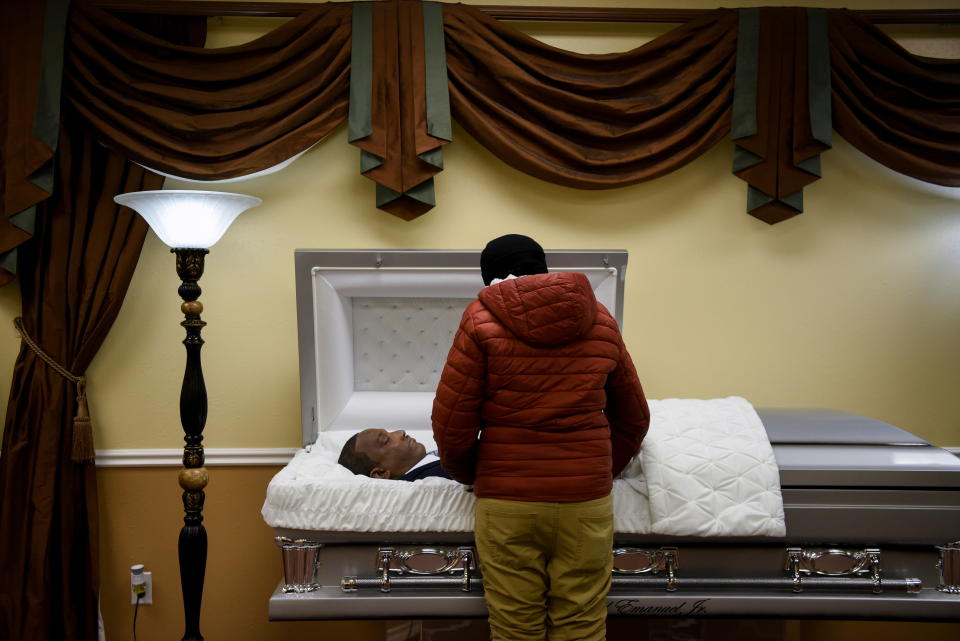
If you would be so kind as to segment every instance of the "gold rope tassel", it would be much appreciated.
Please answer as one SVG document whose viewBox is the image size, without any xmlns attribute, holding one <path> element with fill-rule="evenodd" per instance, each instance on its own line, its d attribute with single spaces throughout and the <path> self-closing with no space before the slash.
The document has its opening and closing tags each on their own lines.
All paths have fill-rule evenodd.
<svg viewBox="0 0 960 641">
<path fill-rule="evenodd" d="M 43 351 L 24 329 L 21 316 L 14 319 L 15 326 L 24 341 L 37 355 L 42 360 L 60 375 L 76 385 L 77 394 L 76 399 L 78 408 L 72 426 L 72 445 L 71 460 L 80 463 L 91 463 L 95 461 L 95 452 L 93 438 L 93 432 L 85 390 L 86 380 L 84 376 L 76 376 L 71 373 Z"/>
<path fill-rule="evenodd" d="M 95 461 L 95 453 L 93 441 L 93 433 L 85 391 L 85 376 L 79 376 L 77 383 L 77 412 L 73 424 L 73 438 L 71 459 L 76 462 L 88 463 Z"/>
</svg>

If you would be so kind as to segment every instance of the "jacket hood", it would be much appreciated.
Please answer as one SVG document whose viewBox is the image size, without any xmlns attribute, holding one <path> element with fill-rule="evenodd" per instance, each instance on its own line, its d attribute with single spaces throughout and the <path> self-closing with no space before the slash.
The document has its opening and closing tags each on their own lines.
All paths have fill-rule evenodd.
<svg viewBox="0 0 960 641">
<path fill-rule="evenodd" d="M 512 279 L 485 288 L 479 292 L 479 299 L 501 323 L 520 339 L 529 344 L 547 346 L 565 344 L 581 338 L 593 325 L 597 311 L 596 300 L 588 279 L 582 273 L 561 272 L 526 276 Z"/>
</svg>

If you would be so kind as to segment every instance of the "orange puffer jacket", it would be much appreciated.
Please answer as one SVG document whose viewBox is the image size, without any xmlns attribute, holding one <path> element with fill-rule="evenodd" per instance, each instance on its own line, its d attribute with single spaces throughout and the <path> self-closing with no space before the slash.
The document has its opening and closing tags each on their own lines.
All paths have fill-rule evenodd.
<svg viewBox="0 0 960 641">
<path fill-rule="evenodd" d="M 634 367 L 613 317 L 595 298 L 587 277 L 578 273 L 553 273 L 519 277 L 485 288 L 465 310 L 438 387 L 432 415 L 433 429 L 443 468 L 461 483 L 473 484 L 477 497 L 532 501 L 571 502 L 596 499 L 610 494 L 612 480 L 638 451 L 649 424 L 648 407 Z"/>
</svg>

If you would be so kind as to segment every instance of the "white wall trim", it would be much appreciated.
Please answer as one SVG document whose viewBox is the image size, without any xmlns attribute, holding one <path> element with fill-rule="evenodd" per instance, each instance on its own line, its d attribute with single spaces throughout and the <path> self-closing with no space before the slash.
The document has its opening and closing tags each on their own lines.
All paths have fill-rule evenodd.
<svg viewBox="0 0 960 641">
<path fill-rule="evenodd" d="M 257 466 L 286 465 L 298 450 L 297 448 L 205 448 L 205 466 Z M 183 449 L 122 449 L 96 450 L 96 466 L 101 467 L 136 467 L 167 466 L 178 467 L 182 466 Z"/>
<path fill-rule="evenodd" d="M 299 448 L 206 448 L 205 452 L 206 466 L 258 466 L 287 465 Z M 115 449 L 111 450 L 96 450 L 96 463 L 98 467 L 141 467 L 164 466 L 178 467 L 182 465 L 182 450 L 176 449 Z M 942 448 L 960 457 L 960 446 Z"/>
</svg>

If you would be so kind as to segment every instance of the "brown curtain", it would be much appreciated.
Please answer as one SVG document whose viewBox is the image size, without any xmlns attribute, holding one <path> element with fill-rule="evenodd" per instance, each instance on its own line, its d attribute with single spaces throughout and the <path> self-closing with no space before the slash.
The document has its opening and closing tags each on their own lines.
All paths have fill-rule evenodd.
<svg viewBox="0 0 960 641">
<path fill-rule="evenodd" d="M 98 638 L 99 554 L 96 481 L 93 461 L 76 461 L 74 416 L 77 412 L 77 389 L 24 343 L 15 366 L 0 452 L 0 577 L 0 638 L 39 641 L 92 641 Z M 81 118 L 68 108 L 59 130 L 59 147 L 54 158 L 54 195 L 37 206 L 35 236 L 18 250 L 24 332 L 52 359 L 72 375 L 83 375 L 117 317 L 138 258 L 147 227 L 140 217 L 118 207 L 111 198 L 119 192 L 161 188 L 162 179 L 103 146 Z M 136 19 L 142 28 L 179 40 L 201 43 L 205 35 L 205 19 Z"/>
<path fill-rule="evenodd" d="M 837 132 L 866 155 L 896 171 L 927 182 L 950 186 L 960 186 L 960 60 L 927 58 L 911 54 L 873 25 L 847 10 L 830 10 L 829 17 L 833 96 L 833 125 Z"/>
<path fill-rule="evenodd" d="M 681 26 L 632 51 L 618 54 L 583 55 L 550 47 L 466 5 L 445 5 L 444 14 L 451 109 L 456 120 L 476 139 L 504 162 L 526 173 L 554 183 L 585 189 L 613 188 L 652 179 L 684 166 L 721 140 L 729 132 L 735 67 L 737 16 L 734 10 L 718 9 L 710 15 Z"/>
<path fill-rule="evenodd" d="M 149 35 L 106 12 L 93 7 L 74 8 L 67 41 L 71 54 L 64 67 L 64 96 L 103 141 L 132 160 L 167 173 L 200 180 L 224 179 L 249 174 L 278 164 L 313 145 L 347 118 L 350 51 L 350 5 L 338 2 L 307 11 L 253 42 L 233 47 L 214 49 L 174 45 Z"/>
<path fill-rule="evenodd" d="M 15 366 L 0 455 L 0 521 L 3 525 L 3 544 L 0 548 L 0 609 L 4 623 L 0 636 L 9 639 L 93 641 L 97 639 L 99 582 L 98 521 L 95 465 L 71 460 L 76 389 L 23 344 Z M 20 247 L 20 277 L 23 321 L 26 332 L 56 361 L 76 376 L 84 373 L 105 338 L 118 313 L 139 255 L 146 230 L 145 222 L 111 202 L 115 193 L 160 188 L 163 179 L 128 162 L 121 156 L 102 147 L 83 127 L 70 123 L 61 132 L 54 197 L 39 205 L 34 240 Z"/>
</svg>

